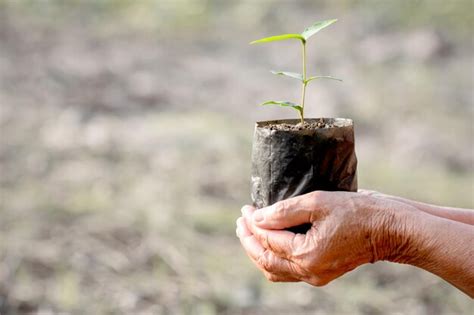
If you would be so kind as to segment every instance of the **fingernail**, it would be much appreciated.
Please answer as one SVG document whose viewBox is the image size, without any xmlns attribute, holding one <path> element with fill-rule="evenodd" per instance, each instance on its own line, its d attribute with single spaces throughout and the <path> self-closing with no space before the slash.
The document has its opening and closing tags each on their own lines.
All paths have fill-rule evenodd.
<svg viewBox="0 0 474 315">
<path fill-rule="evenodd" d="M 263 214 L 261 210 L 256 210 L 253 214 L 253 219 L 255 222 L 259 222 L 263 221 L 264 217 L 263 218 Z"/>
</svg>

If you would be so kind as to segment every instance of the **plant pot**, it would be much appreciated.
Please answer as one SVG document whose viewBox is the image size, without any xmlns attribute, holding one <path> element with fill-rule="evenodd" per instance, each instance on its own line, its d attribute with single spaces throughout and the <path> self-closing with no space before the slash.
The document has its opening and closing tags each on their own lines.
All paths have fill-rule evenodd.
<svg viewBox="0 0 474 315">
<path fill-rule="evenodd" d="M 268 206 L 278 201 L 317 190 L 336 191 L 357 191 L 357 160 L 355 152 L 353 124 L 352 120 L 341 118 L 322 118 L 320 119 L 305 119 L 305 122 L 312 123 L 323 122 L 327 127 L 309 129 L 305 128 L 298 130 L 275 130 L 275 125 L 286 124 L 296 125 L 300 120 L 281 120 L 257 122 L 255 128 L 252 153 L 251 197 L 254 204 L 257 208 Z M 268 128 L 273 125 L 273 129 Z"/>
</svg>

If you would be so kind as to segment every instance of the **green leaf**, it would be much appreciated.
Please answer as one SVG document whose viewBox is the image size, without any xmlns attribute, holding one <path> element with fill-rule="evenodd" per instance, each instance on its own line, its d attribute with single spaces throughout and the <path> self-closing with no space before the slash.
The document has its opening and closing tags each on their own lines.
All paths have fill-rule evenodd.
<svg viewBox="0 0 474 315">
<path fill-rule="evenodd" d="M 309 39 L 312 36 L 321 30 L 334 23 L 338 20 L 336 19 L 330 19 L 332 20 L 327 20 L 319 22 L 317 22 L 305 29 L 301 34 L 305 41 Z"/>
<path fill-rule="evenodd" d="M 283 107 L 290 107 L 300 112 L 301 113 L 303 109 L 301 106 L 291 102 L 287 101 L 267 101 L 259 105 L 265 106 L 263 105 L 277 105 Z"/>
<path fill-rule="evenodd" d="M 298 39 L 302 41 L 305 41 L 304 37 L 302 35 L 298 34 L 282 34 L 284 35 L 280 35 L 268 37 L 260 39 L 250 42 L 250 44 L 263 43 L 277 41 L 285 40 L 290 39 Z"/>
<path fill-rule="evenodd" d="M 338 81 L 342 82 L 343 80 L 336 78 L 335 78 L 331 76 L 313 76 L 309 78 L 306 80 L 306 84 L 307 83 L 313 80 L 318 79 L 329 79 Z"/>
<path fill-rule="evenodd" d="M 296 79 L 297 79 L 303 82 L 303 75 L 299 73 L 290 72 L 282 71 L 273 71 L 272 69 L 271 73 L 278 75 L 281 75 L 289 77 Z"/>
</svg>

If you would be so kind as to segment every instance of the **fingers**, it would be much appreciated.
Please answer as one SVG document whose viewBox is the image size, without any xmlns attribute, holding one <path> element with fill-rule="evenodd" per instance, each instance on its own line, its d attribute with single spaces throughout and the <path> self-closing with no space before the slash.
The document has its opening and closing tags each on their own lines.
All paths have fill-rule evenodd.
<svg viewBox="0 0 474 315">
<path fill-rule="evenodd" d="M 263 273 L 267 279 L 268 280 L 272 282 L 297 282 L 301 281 L 301 280 L 288 275 L 282 275 L 268 272 L 264 270 L 262 270 Z"/>
<path fill-rule="evenodd" d="M 299 276 L 296 272 L 297 268 L 289 261 L 277 256 L 269 250 L 265 249 L 258 241 L 248 228 L 244 218 L 239 218 L 237 221 L 237 233 L 241 242 L 241 243 L 250 259 L 262 270 L 269 281 L 299 281 Z"/>
<path fill-rule="evenodd" d="M 252 217 L 255 209 L 251 207 L 242 207 L 242 213 L 247 222 L 248 222 L 247 227 L 250 231 L 257 239 L 262 246 L 263 247 L 273 252 L 279 256 L 291 260 L 295 249 L 301 247 L 305 239 L 305 235 L 299 234 L 295 234 L 291 232 L 283 230 L 269 230 L 260 228 L 253 224 Z"/>
<path fill-rule="evenodd" d="M 306 223 L 312 223 L 317 216 L 317 197 L 321 192 L 314 192 L 308 194 L 280 201 L 270 206 L 256 210 L 253 214 L 253 220 L 256 225 L 262 228 L 269 229 L 276 229 L 278 230 L 296 226 Z"/>
</svg>

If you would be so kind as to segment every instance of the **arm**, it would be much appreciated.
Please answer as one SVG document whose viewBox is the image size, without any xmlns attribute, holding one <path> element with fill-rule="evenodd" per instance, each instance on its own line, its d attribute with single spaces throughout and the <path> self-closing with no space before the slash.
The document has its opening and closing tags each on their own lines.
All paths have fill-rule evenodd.
<svg viewBox="0 0 474 315">
<path fill-rule="evenodd" d="M 388 208 L 389 203 L 384 202 L 380 203 L 376 202 L 374 211 L 385 211 L 383 222 L 378 228 L 375 252 L 379 259 L 416 266 L 437 275 L 450 283 L 471 297 L 474 297 L 474 226 L 436 216 L 430 215 L 422 211 L 414 211 L 407 206 Z M 399 205 L 406 205 L 404 202 Z"/>
<path fill-rule="evenodd" d="M 474 225 L 474 211 L 470 209 L 457 208 L 451 207 L 446 207 L 428 204 L 396 196 L 392 196 L 374 191 L 366 190 L 359 190 L 360 193 L 372 196 L 378 198 L 389 199 L 407 204 L 416 207 L 417 209 L 430 214 L 436 216 L 472 225 Z"/>
<path fill-rule="evenodd" d="M 323 192 L 319 191 L 279 202 L 272 206 L 258 210 L 248 206 L 243 208 L 243 217 L 238 220 L 238 234 L 245 250 L 257 266 L 264 271 L 268 279 L 275 281 L 304 281 L 317 286 L 323 285 L 365 263 L 384 260 L 413 265 L 438 275 L 474 298 L 474 226 L 445 219 L 428 214 L 408 204 L 385 198 L 379 198 L 365 194 L 344 192 Z M 304 223 L 311 223 L 313 227 L 305 234 L 295 234 L 284 229 Z"/>
</svg>

